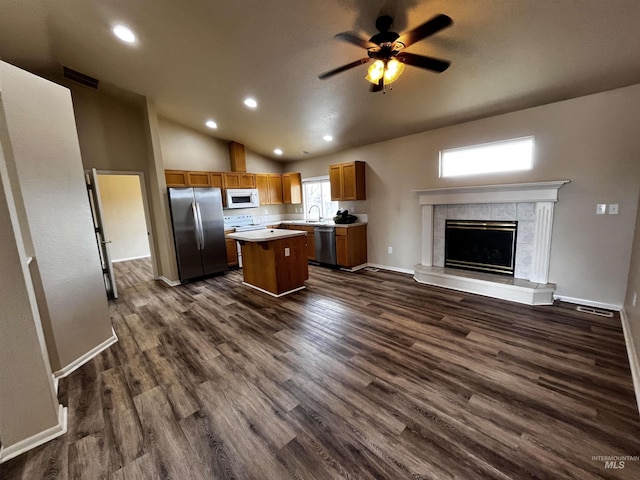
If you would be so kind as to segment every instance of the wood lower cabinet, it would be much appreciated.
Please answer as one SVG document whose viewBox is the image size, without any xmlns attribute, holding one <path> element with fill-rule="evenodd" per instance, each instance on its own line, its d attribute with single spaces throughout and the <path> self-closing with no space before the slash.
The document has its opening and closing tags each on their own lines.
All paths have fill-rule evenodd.
<svg viewBox="0 0 640 480">
<path fill-rule="evenodd" d="M 283 173 L 282 176 L 283 204 L 298 204 L 302 203 L 302 187 L 301 174 L 296 172 Z"/>
<path fill-rule="evenodd" d="M 286 228 L 290 230 L 299 230 L 307 232 L 306 239 L 306 245 L 307 259 L 314 261 L 316 260 L 314 226 L 298 225 L 287 225 Z"/>
<path fill-rule="evenodd" d="M 329 171 L 331 194 L 331 201 L 337 201 L 366 200 L 365 169 L 365 162 L 359 161 L 330 165 Z"/>
<path fill-rule="evenodd" d="M 339 266 L 347 268 L 353 268 L 367 263 L 367 234 L 366 225 L 348 227 L 335 227 L 336 237 L 336 252 L 337 262 Z"/>
<path fill-rule="evenodd" d="M 236 240 L 230 238 L 225 238 L 226 247 L 227 258 L 229 267 L 236 267 L 239 265 L 238 258 L 237 244 Z M 232 230 L 225 230 L 225 237 L 226 237 L 226 234 L 234 232 L 233 228 Z"/>
</svg>

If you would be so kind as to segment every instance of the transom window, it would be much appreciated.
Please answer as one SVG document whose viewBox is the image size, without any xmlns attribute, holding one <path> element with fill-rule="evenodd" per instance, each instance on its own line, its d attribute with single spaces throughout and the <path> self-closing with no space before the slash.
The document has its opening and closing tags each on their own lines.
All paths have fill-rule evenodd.
<svg viewBox="0 0 640 480">
<path fill-rule="evenodd" d="M 450 177 L 522 170 L 530 170 L 533 166 L 534 137 L 529 137 L 459 148 L 444 150 L 440 151 L 440 177 Z"/>
</svg>

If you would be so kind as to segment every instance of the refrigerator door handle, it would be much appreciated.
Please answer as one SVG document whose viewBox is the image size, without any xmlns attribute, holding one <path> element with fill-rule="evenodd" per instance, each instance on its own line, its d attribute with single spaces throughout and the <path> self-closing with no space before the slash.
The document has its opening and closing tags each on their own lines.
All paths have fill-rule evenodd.
<svg viewBox="0 0 640 480">
<path fill-rule="evenodd" d="M 200 242 L 201 236 L 201 225 L 199 219 L 197 206 L 197 202 L 192 202 L 191 205 L 194 221 L 194 228 L 196 240 L 197 248 L 198 250 L 202 250 L 201 241 Z"/>
<path fill-rule="evenodd" d="M 198 217 L 198 221 L 200 234 L 200 249 L 204 251 L 205 245 L 205 239 L 204 228 L 202 220 L 202 216 L 199 202 L 195 202 Z"/>
</svg>

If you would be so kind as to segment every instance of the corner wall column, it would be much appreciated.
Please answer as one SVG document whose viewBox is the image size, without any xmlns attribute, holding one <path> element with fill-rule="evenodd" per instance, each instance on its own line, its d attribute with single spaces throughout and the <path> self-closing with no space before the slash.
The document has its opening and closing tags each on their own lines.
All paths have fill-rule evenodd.
<svg viewBox="0 0 640 480">
<path fill-rule="evenodd" d="M 531 282 L 544 284 L 548 283 L 550 259 L 552 231 L 554 207 L 554 202 L 536 202 L 536 212 L 534 232 L 533 253 L 531 266 L 530 279 Z"/>
<path fill-rule="evenodd" d="M 433 227 L 434 205 L 422 205 L 422 247 L 421 264 L 424 266 L 432 266 L 433 250 Z"/>
</svg>

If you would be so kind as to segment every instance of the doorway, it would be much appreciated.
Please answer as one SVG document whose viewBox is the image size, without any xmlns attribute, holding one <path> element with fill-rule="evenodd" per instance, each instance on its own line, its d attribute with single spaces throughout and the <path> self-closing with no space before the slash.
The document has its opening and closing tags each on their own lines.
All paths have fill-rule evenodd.
<svg viewBox="0 0 640 480">
<path fill-rule="evenodd" d="M 153 280 L 157 276 L 154 260 L 150 221 L 143 172 L 129 172 L 97 171 L 97 181 L 101 207 L 105 240 L 108 244 L 110 259 L 113 265 L 113 274 L 118 291 L 122 291 L 137 284 Z"/>
</svg>

